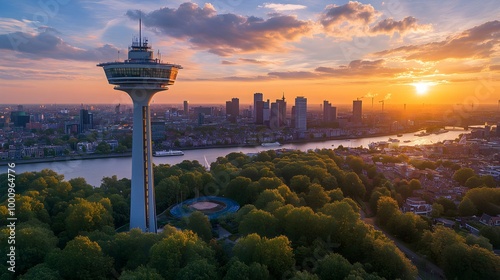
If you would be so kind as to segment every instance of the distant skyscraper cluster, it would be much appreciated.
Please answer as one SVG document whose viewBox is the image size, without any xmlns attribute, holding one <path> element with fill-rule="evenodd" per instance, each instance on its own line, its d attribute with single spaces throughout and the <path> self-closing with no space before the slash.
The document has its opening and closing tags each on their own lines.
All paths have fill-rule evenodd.
<svg viewBox="0 0 500 280">
<path fill-rule="evenodd" d="M 256 124 L 266 125 L 272 128 L 277 128 L 285 126 L 287 124 L 286 117 L 286 101 L 284 95 L 281 99 L 277 99 L 276 102 L 271 103 L 269 99 L 263 102 L 263 93 L 254 93 L 254 105 L 253 110 L 254 114 L 253 117 Z"/>
</svg>

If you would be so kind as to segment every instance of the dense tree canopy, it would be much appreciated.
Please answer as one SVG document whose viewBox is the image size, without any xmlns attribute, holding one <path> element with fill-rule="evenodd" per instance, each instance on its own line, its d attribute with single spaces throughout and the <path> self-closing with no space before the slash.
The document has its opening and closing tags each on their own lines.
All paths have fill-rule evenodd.
<svg viewBox="0 0 500 280">
<path fill-rule="evenodd" d="M 261 152 L 255 158 L 236 152 L 219 158 L 206 170 L 198 161 L 184 161 L 175 165 L 154 165 L 157 211 L 162 224 L 168 224 L 160 234 L 143 233 L 136 229 L 124 232 L 128 227 L 130 204 L 130 180 L 113 177 L 103 178 L 101 186 L 94 188 L 81 177 L 65 181 L 62 176 L 50 170 L 18 174 L 16 180 L 16 206 L 19 269 L 14 276 L 22 279 L 250 279 L 415 279 L 417 269 L 384 234 L 364 222 L 360 217 L 374 215 L 379 226 L 396 238 L 406 242 L 446 270 L 446 275 L 452 278 L 497 279 L 498 258 L 490 251 L 500 243 L 500 232 L 491 226 L 480 231 L 487 238 L 462 237 L 453 231 L 439 227 L 433 231 L 427 219 L 398 210 L 402 200 L 423 187 L 419 180 L 388 180 L 370 163 L 366 163 L 358 156 L 346 155 L 347 149 L 338 150 L 345 156 L 338 155 L 336 151 L 323 149 L 315 152 L 273 151 Z M 461 175 L 468 172 L 456 169 L 463 183 L 471 187 L 458 207 L 451 200 L 437 199 L 435 215 L 500 214 L 500 193 L 492 185 L 491 178 Z M 238 212 L 211 220 L 199 211 L 181 220 L 169 216 L 168 208 L 191 197 L 214 195 L 235 199 L 241 206 Z M 2 193 L 0 208 L 0 223 L 5 224 L 8 211 L 5 201 L 8 197 Z M 374 161 L 402 162 L 409 158 L 380 155 Z M 3 253 L 7 248 L 8 229 L 0 230 L 0 247 Z M 440 163 L 413 161 L 420 167 L 437 167 Z M 215 239 L 222 228 L 230 232 L 230 238 Z M 6 272 L 6 254 L 0 256 L 2 273 Z M 7 176 L 0 174 L 0 189 L 5 190 Z M 464 258 L 458 259 L 456 254 L 463 254 Z"/>
</svg>

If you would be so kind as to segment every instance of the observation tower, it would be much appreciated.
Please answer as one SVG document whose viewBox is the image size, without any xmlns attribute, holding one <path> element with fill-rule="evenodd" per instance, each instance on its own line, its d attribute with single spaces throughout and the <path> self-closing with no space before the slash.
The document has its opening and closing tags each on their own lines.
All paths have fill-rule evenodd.
<svg viewBox="0 0 500 280">
<path fill-rule="evenodd" d="M 133 123 L 132 156 L 131 195 L 130 229 L 139 228 L 144 232 L 157 232 L 156 211 L 155 194 L 153 180 L 151 134 L 150 109 L 149 105 L 154 93 L 167 90 L 169 85 L 174 85 L 178 71 L 182 67 L 176 64 L 164 63 L 158 58 L 153 58 L 153 51 L 148 44 L 148 40 L 141 37 L 141 20 L 139 20 L 139 38 L 134 40 L 128 50 L 128 59 L 121 62 L 111 62 L 101 63 L 96 65 L 103 68 L 109 83 L 115 85 L 114 89 L 126 92 L 131 98 L 133 102 Z"/>
</svg>

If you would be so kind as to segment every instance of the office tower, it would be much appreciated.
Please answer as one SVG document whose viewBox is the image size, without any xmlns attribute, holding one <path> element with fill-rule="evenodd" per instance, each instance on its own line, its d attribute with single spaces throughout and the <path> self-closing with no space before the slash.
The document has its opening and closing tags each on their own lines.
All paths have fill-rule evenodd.
<svg viewBox="0 0 500 280">
<path fill-rule="evenodd" d="M 259 112 L 257 110 L 257 102 L 262 102 L 263 100 L 263 94 L 261 93 L 255 93 L 254 96 L 254 102 L 253 109 L 254 107 L 253 116 L 254 122 L 258 124 L 262 124 L 262 122 L 259 123 L 257 120 L 257 115 Z"/>
<path fill-rule="evenodd" d="M 332 122 L 336 122 L 337 120 L 337 107 L 332 106 L 330 109 L 330 117 Z"/>
<path fill-rule="evenodd" d="M 269 126 L 270 114 L 270 103 L 269 98 L 267 101 L 263 103 L 263 114 L 262 112 L 263 116 L 263 124 Z"/>
<path fill-rule="evenodd" d="M 239 99 L 237 98 L 232 98 L 231 103 L 232 101 L 232 114 L 236 117 L 240 116 L 239 115 Z"/>
<path fill-rule="evenodd" d="M 323 103 L 323 122 L 325 123 L 329 123 L 331 121 L 330 112 L 331 107 L 331 103 L 330 103 L 326 100 L 324 100 Z"/>
<path fill-rule="evenodd" d="M 233 121 L 236 121 L 236 119 L 239 115 L 239 99 L 237 98 L 232 98 L 232 100 L 230 101 L 226 101 L 226 116 L 229 120 L 230 117 Z"/>
<path fill-rule="evenodd" d="M 10 120 L 14 125 L 14 127 L 21 127 L 25 128 L 26 126 L 26 124 L 30 122 L 30 116 L 24 111 L 12 111 L 10 115 Z"/>
<path fill-rule="evenodd" d="M 184 116 L 189 117 L 189 102 L 187 101 L 183 101 L 183 104 Z"/>
<path fill-rule="evenodd" d="M 322 105 L 323 111 L 323 122 L 326 124 L 333 122 L 337 120 L 337 109 L 336 107 L 332 107 L 330 103 L 326 100 L 325 100 Z"/>
<path fill-rule="evenodd" d="M 270 106 L 270 113 L 269 126 L 271 129 L 275 129 L 280 127 L 280 114 L 279 107 L 280 109 L 280 104 L 276 102 L 277 103 L 271 103 Z"/>
<path fill-rule="evenodd" d="M 93 114 L 89 112 L 89 111 L 85 109 L 81 109 L 80 112 L 80 116 L 79 133 L 83 133 L 89 130 L 89 129 L 93 129 Z"/>
<path fill-rule="evenodd" d="M 295 102 L 295 128 L 300 131 L 302 131 L 302 132 L 307 130 L 307 98 L 303 97 L 296 97 Z"/>
<path fill-rule="evenodd" d="M 146 39 L 142 40 L 141 31 L 141 19 L 139 25 L 139 39 L 133 41 L 128 53 L 128 59 L 122 62 L 112 62 L 102 63 L 97 65 L 103 68 L 109 83 L 115 85 L 114 89 L 126 92 L 131 98 L 133 102 L 133 127 L 132 150 L 132 172 L 130 229 L 138 228 L 145 232 L 157 232 L 155 196 L 153 178 L 151 136 L 150 102 L 154 94 L 160 91 L 167 90 L 169 85 L 174 85 L 180 65 L 164 63 L 158 58 L 153 58 L 153 52 Z"/>
<path fill-rule="evenodd" d="M 278 104 L 279 108 L 278 107 L 279 112 L 278 117 L 279 121 L 278 122 L 280 127 L 285 126 L 286 124 L 286 103 L 284 95 L 284 92 L 282 98 L 283 99 L 277 99 L 276 102 Z"/>
<path fill-rule="evenodd" d="M 362 122 L 362 100 L 354 100 L 353 103 L 353 109 L 352 122 L 356 122 L 358 123 Z"/>
<path fill-rule="evenodd" d="M 232 114 L 232 101 L 226 101 L 226 118 L 229 118 Z"/>
<path fill-rule="evenodd" d="M 264 122 L 263 117 L 264 105 L 264 101 L 260 100 L 261 101 L 256 101 L 255 105 L 255 109 L 254 113 L 255 123 L 258 124 L 262 125 Z"/>
</svg>

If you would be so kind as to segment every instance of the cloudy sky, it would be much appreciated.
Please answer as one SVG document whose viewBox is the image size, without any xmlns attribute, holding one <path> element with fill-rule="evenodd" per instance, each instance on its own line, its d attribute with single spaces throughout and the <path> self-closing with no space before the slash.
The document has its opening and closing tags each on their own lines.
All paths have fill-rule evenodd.
<svg viewBox="0 0 500 280">
<path fill-rule="evenodd" d="M 276 99 L 284 92 L 289 101 L 297 96 L 306 96 L 311 104 L 327 100 L 335 104 L 344 104 L 361 97 L 395 103 L 496 103 L 500 98 L 500 6 L 497 0 L 474 1 L 466 0 L 450 0 L 322 1 L 272 1 L 215 0 L 211 2 L 198 1 L 64 0 L 27 0 L 23 1 L 2 1 L 0 7 L 0 103 L 130 103 L 128 96 L 107 83 L 102 69 L 96 63 L 123 59 L 134 36 L 138 36 L 139 9 L 142 14 L 143 32 L 155 50 L 159 50 L 163 61 L 180 64 L 184 67 L 170 91 L 157 94 L 153 101 L 157 103 L 179 103 L 187 99 L 192 103 L 220 103 L 238 96 L 241 103 L 250 103 L 254 92 L 263 92 L 265 98 Z"/>
</svg>

